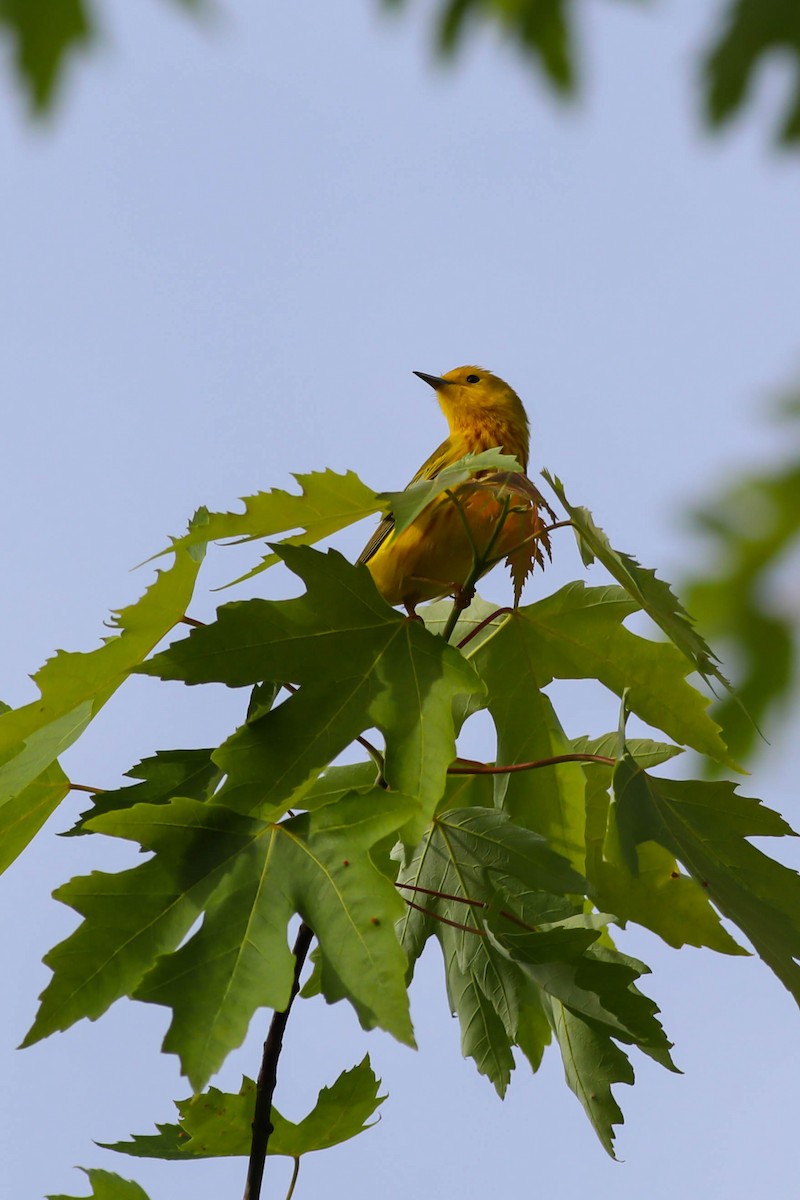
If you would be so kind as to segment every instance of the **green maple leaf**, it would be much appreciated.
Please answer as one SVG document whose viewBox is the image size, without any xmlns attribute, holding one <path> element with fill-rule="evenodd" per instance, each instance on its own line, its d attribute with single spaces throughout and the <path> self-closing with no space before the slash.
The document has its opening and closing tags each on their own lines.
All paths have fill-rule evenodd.
<svg viewBox="0 0 800 1200">
<path fill-rule="evenodd" d="M 86 822 L 103 813 L 131 807 L 139 803 L 165 803 L 174 796 L 184 796 L 198 800 L 209 799 L 223 775 L 213 762 L 211 749 L 177 749 L 166 751 L 157 751 L 155 755 L 145 759 L 125 773 L 127 777 L 139 780 L 136 784 L 97 793 L 91 808 L 81 815 L 75 825 L 65 836 L 85 832 Z"/>
<path fill-rule="evenodd" d="M 101 1145 L 105 1148 L 133 1156 L 175 1160 L 250 1155 L 253 1116 L 256 1098 L 256 1084 L 246 1076 L 238 1093 L 224 1093 L 213 1087 L 202 1093 L 177 1102 L 179 1124 L 158 1124 L 158 1135 L 133 1135 L 132 1140 Z M 368 1054 L 360 1064 L 342 1073 L 331 1086 L 322 1088 L 313 1109 L 299 1122 L 288 1121 L 273 1105 L 270 1118 L 273 1126 L 268 1148 L 268 1155 L 281 1155 L 295 1158 L 342 1143 L 371 1127 L 367 1123 L 386 1098 L 378 1095 L 379 1081 L 373 1073 Z"/>
<path fill-rule="evenodd" d="M 70 790 L 70 783 L 57 761 L 49 765 L 31 782 L 17 794 L 0 807 L 0 873 L 8 867 L 29 843 Z"/>
<path fill-rule="evenodd" d="M 545 1001 L 545 1009 L 561 1052 L 567 1084 L 580 1101 L 608 1154 L 613 1157 L 614 1126 L 623 1122 L 622 1113 L 611 1091 L 611 1086 L 616 1083 L 634 1084 L 634 1073 L 628 1058 L 608 1033 L 598 1030 L 557 1000 L 548 997 Z"/>
<path fill-rule="evenodd" d="M 615 809 L 621 856 L 633 875 L 639 870 L 639 846 L 653 841 L 680 860 L 707 893 L 713 904 L 739 927 L 761 956 L 800 1004 L 800 875 L 770 858 L 747 841 L 750 836 L 793 836 L 793 831 L 781 817 L 755 800 L 738 795 L 734 785 L 727 782 L 679 781 L 652 776 L 641 770 L 628 754 L 618 764 L 614 773 Z"/>
<path fill-rule="evenodd" d="M 579 958 L 568 961 L 556 958 L 546 962 L 541 962 L 541 950 L 536 947 L 536 934 L 531 934 L 527 940 L 532 944 L 529 950 L 525 939 L 518 936 L 513 940 L 511 954 L 514 960 L 543 992 L 595 1027 L 618 1040 L 635 1045 L 669 1068 L 675 1070 L 669 1055 L 670 1044 L 655 1016 L 658 1007 L 634 986 L 635 980 L 649 969 L 642 963 L 597 944 L 592 945 Z"/>
<path fill-rule="evenodd" d="M 597 558 L 644 612 L 660 627 L 670 640 L 688 659 L 705 679 L 714 678 L 730 690 L 730 685 L 717 667 L 718 659 L 694 627 L 692 619 L 675 596 L 667 583 L 657 578 L 654 571 L 642 567 L 634 558 L 613 548 L 604 532 L 595 523 L 588 509 L 571 505 L 567 499 L 561 481 L 544 470 L 543 475 L 569 514 L 576 536 L 583 561 L 588 566 Z"/>
<path fill-rule="evenodd" d="M 304 597 L 283 601 L 252 600 L 222 606 L 215 623 L 194 631 L 143 666 L 141 672 L 192 684 L 216 681 L 232 686 L 247 686 L 264 679 L 299 685 L 299 690 L 260 719 L 238 730 L 214 755 L 214 760 L 229 776 L 217 796 L 220 801 L 238 809 L 275 814 L 302 803 L 304 792 L 340 752 L 363 732 L 377 726 L 386 736 L 385 777 L 391 788 L 416 798 L 420 809 L 403 835 L 413 842 L 418 840 L 443 792 L 447 768 L 455 756 L 454 702 L 458 697 L 482 694 L 484 688 L 471 665 L 453 648 L 385 605 L 365 568 L 355 568 L 334 551 L 323 554 L 306 547 L 283 547 L 279 554 L 307 586 Z"/>
<path fill-rule="evenodd" d="M 365 1027 L 380 1026 L 413 1045 L 404 980 L 406 961 L 392 928 L 403 907 L 392 885 L 371 861 L 368 847 L 404 822 L 412 805 L 407 799 L 376 788 L 372 795 L 354 794 L 312 813 L 275 825 L 242 816 L 220 806 L 177 797 L 167 804 L 134 806 L 95 817 L 87 828 L 135 840 L 155 855 L 148 863 L 118 875 L 95 875 L 72 881 L 56 895 L 85 915 L 84 925 L 45 958 L 54 971 L 26 1045 L 85 1016 L 95 1018 L 122 994 L 169 1006 L 174 1012 L 163 1049 L 177 1053 L 192 1084 L 199 1088 L 241 1042 L 255 1009 L 264 1006 L 282 1010 L 288 1001 L 295 964 L 285 936 L 289 920 L 297 911 L 312 926 L 319 942 L 323 992 L 347 995 Z M 175 949 L 201 911 L 203 925 L 185 944 Z"/>
<path fill-rule="evenodd" d="M 88 1169 L 79 1167 L 88 1177 L 92 1190 L 91 1197 L 82 1198 L 76 1197 L 69 1197 L 62 1194 L 49 1196 L 46 1200 L 148 1200 L 147 1193 L 134 1181 L 126 1180 L 114 1173 L 99 1169 Z"/>
<path fill-rule="evenodd" d="M 234 538 L 237 544 L 272 538 L 277 534 L 299 528 L 303 531 L 283 539 L 281 545 L 310 545 L 368 516 L 381 512 L 384 507 L 382 500 L 351 471 L 341 474 L 329 470 L 293 475 L 302 489 L 299 495 L 276 489 L 243 498 L 244 513 L 212 512 L 204 509 L 188 534 L 173 543 L 179 548 L 205 547 L 210 542 Z M 272 549 L 256 567 L 232 582 L 240 582 L 258 574 L 280 560 L 279 554 Z"/>
<path fill-rule="evenodd" d="M 600 910 L 613 913 L 622 925 L 630 920 L 652 930 L 670 945 L 678 948 L 684 945 L 705 946 L 721 953 L 741 955 L 746 953 L 726 931 L 704 888 L 692 877 L 681 872 L 674 855 L 654 842 L 643 843 L 638 850 L 638 872 L 631 874 L 622 850 L 610 793 L 613 768 L 596 762 L 584 765 L 587 779 L 586 806 L 586 873 L 591 885 L 591 897 Z M 643 739 L 633 739 L 626 750 L 642 770 L 658 765 L 681 751 L 676 747 Z M 596 739 L 576 739 L 572 745 L 579 752 L 616 756 L 620 737 L 615 733 Z"/>
<path fill-rule="evenodd" d="M 154 856 L 134 868 L 116 873 L 97 872 L 73 879 L 55 892 L 55 898 L 76 910 L 85 919 L 78 929 L 46 955 L 44 960 L 54 975 L 42 995 L 40 1009 L 24 1043 L 30 1044 L 85 1017 L 95 1021 L 119 997 L 130 995 L 161 954 L 171 952 L 191 928 L 209 897 L 260 830 L 260 824 L 216 806 L 178 797 L 163 805 L 140 805 L 96 817 L 92 830 L 136 841 Z M 280 995 L 288 998 L 288 987 Z"/>
<path fill-rule="evenodd" d="M 536 674 L 531 663 L 529 642 L 519 622 L 511 620 L 501 633 L 473 650 L 472 645 L 466 648 L 488 690 L 488 707 L 497 731 L 497 762 L 512 764 L 539 760 L 572 752 L 572 748 L 559 722 L 550 700 L 536 685 Z M 494 776 L 494 803 L 508 813 L 513 822 L 544 836 L 554 850 L 566 857 L 579 872 L 584 869 L 585 777 L 579 763 L 563 763 L 539 770 Z"/>
<path fill-rule="evenodd" d="M 505 813 L 485 809 L 448 810 L 440 815 L 408 864 L 400 870 L 397 883 L 403 896 L 412 903 L 398 929 L 412 966 L 430 936 L 435 935 L 442 945 L 451 1010 L 458 1016 L 462 1033 L 462 1052 L 474 1060 L 479 1071 L 487 1075 L 501 1095 L 505 1093 L 514 1064 L 511 1046 L 521 1038 L 530 1061 L 537 1061 L 543 1048 L 534 1017 L 526 1016 L 528 983 L 517 966 L 496 953 L 484 934 L 482 912 L 501 894 L 516 891 L 525 919 L 541 921 L 571 915 L 574 905 L 562 893 L 581 890 L 582 878 L 537 835 L 512 825 Z M 562 952 L 564 947 L 553 948 L 552 940 L 549 953 Z"/>
<path fill-rule="evenodd" d="M 381 493 L 379 497 L 386 511 L 393 516 L 395 535 L 403 532 L 433 500 L 446 491 L 457 487 L 479 471 L 521 472 L 521 468 L 515 456 L 503 454 L 500 449 L 494 448 L 475 454 L 469 454 L 442 469 L 433 477 L 416 480 L 402 491 Z"/>
<path fill-rule="evenodd" d="M 3 818 L 3 806 L 14 801 L 13 813 L 5 816 L 14 835 L 5 856 L 8 860 L 11 846 L 18 853 L 56 805 L 64 789 L 64 778 L 52 770 L 57 758 L 77 739 L 107 700 L 184 614 L 191 597 L 200 563 L 196 555 L 176 551 L 174 566 L 162 572 L 138 602 L 121 610 L 114 619 L 119 633 L 106 639 L 100 648 L 84 653 L 59 651 L 33 678 L 42 696 L 24 707 L 0 713 L 0 822 Z M 36 784 L 32 791 L 21 798 L 29 786 Z"/>
<path fill-rule="evenodd" d="M 706 713 L 710 701 L 685 680 L 692 668 L 686 656 L 671 644 L 650 641 L 628 631 L 622 622 L 639 607 L 621 587 L 588 588 L 578 580 L 548 597 L 502 617 L 481 653 L 523 654 L 536 685 L 543 688 L 554 679 L 596 679 L 621 698 L 625 694 L 628 709 L 655 728 L 662 730 L 677 742 L 734 767 L 717 726 Z"/>
<path fill-rule="evenodd" d="M 349 792 L 358 792 L 365 794 L 372 791 L 379 783 L 378 767 L 371 761 L 329 767 L 314 781 L 303 796 L 303 807 L 310 812 L 340 799 Z"/>
</svg>

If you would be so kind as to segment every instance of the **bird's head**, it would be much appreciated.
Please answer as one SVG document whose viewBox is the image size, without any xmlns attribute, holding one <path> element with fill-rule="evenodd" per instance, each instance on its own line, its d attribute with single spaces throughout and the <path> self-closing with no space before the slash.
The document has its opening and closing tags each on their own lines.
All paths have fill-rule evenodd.
<svg viewBox="0 0 800 1200">
<path fill-rule="evenodd" d="M 456 368 L 441 376 L 434 376 L 418 371 L 414 373 L 435 389 L 439 403 L 448 422 L 451 432 L 456 432 L 474 423 L 490 422 L 499 426 L 506 425 L 527 443 L 528 419 L 519 396 L 505 381 L 481 367 L 468 365 Z"/>
</svg>

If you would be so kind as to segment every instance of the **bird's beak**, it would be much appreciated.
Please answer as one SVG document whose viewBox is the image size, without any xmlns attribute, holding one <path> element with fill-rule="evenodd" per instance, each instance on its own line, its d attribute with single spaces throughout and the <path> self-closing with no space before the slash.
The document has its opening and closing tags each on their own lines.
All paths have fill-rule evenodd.
<svg viewBox="0 0 800 1200">
<path fill-rule="evenodd" d="M 414 374 L 435 389 L 448 385 L 449 381 L 440 377 L 418 371 L 413 371 Z"/>
</svg>

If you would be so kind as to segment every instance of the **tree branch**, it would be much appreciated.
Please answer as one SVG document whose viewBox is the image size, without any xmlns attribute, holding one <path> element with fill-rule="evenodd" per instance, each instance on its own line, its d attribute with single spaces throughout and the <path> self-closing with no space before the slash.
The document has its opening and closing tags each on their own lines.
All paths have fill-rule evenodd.
<svg viewBox="0 0 800 1200">
<path fill-rule="evenodd" d="M 510 505 L 510 496 L 504 495 L 502 502 L 502 509 L 492 534 L 482 552 L 478 552 L 465 512 L 456 495 L 448 489 L 446 494 L 456 506 L 470 541 L 473 554 L 473 566 L 466 581 L 457 592 L 452 609 L 442 633 L 444 640 L 449 642 L 460 615 L 470 604 L 474 596 L 476 583 L 489 566 L 491 553 L 498 539 L 506 520 Z"/>
<path fill-rule="evenodd" d="M 295 967 L 292 987 L 286 1008 L 281 1012 L 274 1012 L 264 1046 L 262 1061 L 257 1083 L 256 1102 L 252 1128 L 252 1138 L 244 1200 L 259 1200 L 269 1139 L 273 1131 L 271 1119 L 272 1102 L 277 1082 L 277 1069 L 285 1030 L 293 1002 L 299 990 L 301 972 L 314 935 L 310 927 L 302 921 L 294 945 Z"/>
</svg>

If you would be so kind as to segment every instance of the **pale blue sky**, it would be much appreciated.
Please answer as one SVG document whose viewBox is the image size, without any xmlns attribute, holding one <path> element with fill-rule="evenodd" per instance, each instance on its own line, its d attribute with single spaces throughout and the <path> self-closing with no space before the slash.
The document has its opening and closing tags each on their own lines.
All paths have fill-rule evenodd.
<svg viewBox="0 0 800 1200">
<path fill-rule="evenodd" d="M 572 497 L 590 506 L 617 544 L 677 579 L 702 553 L 686 536 L 682 513 L 721 479 L 780 448 L 758 410 L 798 372 L 798 160 L 774 156 L 766 142 L 785 79 L 768 74 L 747 120 L 718 142 L 699 132 L 694 71 L 716 5 L 587 4 L 580 18 L 586 88 L 578 105 L 559 107 L 508 49 L 488 38 L 472 45 L 452 70 L 431 63 L 426 6 L 395 21 L 368 0 L 297 7 L 229 0 L 199 28 L 165 3 L 106 3 L 107 42 L 74 76 L 51 128 L 29 129 L 6 83 L 0 121 L 3 170 L 1 388 L 6 399 L 4 664 L 0 696 L 15 705 L 33 697 L 26 676 L 56 649 L 95 646 L 107 611 L 138 596 L 151 575 L 128 569 L 165 543 L 199 503 L 226 508 L 256 489 L 289 484 L 290 471 L 352 467 L 375 488 L 401 487 L 444 432 L 431 393 L 411 375 L 477 361 L 507 378 L 525 398 L 534 426 L 534 461 L 561 474 Z M 359 1030 L 350 1009 L 307 1002 L 292 1017 L 277 1102 L 295 1118 L 334 1077 L 369 1051 L 390 1095 L 376 1130 L 304 1165 L 297 1197 L 579 1197 L 670 1200 L 679 1190 L 702 1196 L 797 1196 L 795 1083 L 800 1025 L 794 1003 L 759 962 L 663 949 L 653 938 L 633 934 L 622 943 L 654 966 L 646 990 L 660 1003 L 682 1078 L 636 1060 L 637 1087 L 617 1089 L 626 1117 L 616 1166 L 602 1152 L 551 1051 L 536 1078 L 521 1066 L 505 1104 L 461 1057 L 432 945 L 412 991 L 420 1054 Z M 168 1014 L 151 1006 L 119 1004 L 102 1019 L 17 1053 L 48 974 L 39 959 L 75 922 L 48 894 L 69 875 L 129 861 L 123 846 L 54 837 L 85 804 L 71 800 L 3 881 L 1 1049 L 8 1111 L 2 1125 L 3 1197 L 86 1191 L 71 1165 L 102 1166 L 141 1181 L 154 1200 L 240 1195 L 245 1164 L 153 1165 L 93 1148 L 173 1117 L 171 1100 L 188 1094 L 174 1061 L 156 1053 Z M 219 741 L 241 714 L 241 696 L 223 690 L 166 688 L 142 678 L 110 705 L 65 763 L 72 778 L 105 787 L 154 748 Z M 788 771 L 763 759 L 744 788 L 800 822 Z M 569 732 L 604 732 L 615 706 L 563 691 Z M 241 1072 L 256 1073 L 265 1013 L 216 1082 L 235 1090 Z M 568 540 L 560 544 L 549 587 L 580 570 Z M 242 560 L 218 550 L 206 573 L 210 584 L 231 576 Z M 284 1196 L 288 1169 L 270 1164 L 264 1200 Z M 280 594 L 279 577 L 260 576 L 251 592 Z M 335 541 L 354 554 L 366 535 L 361 529 Z M 202 618 L 219 600 L 201 593 L 193 611 Z M 508 583 L 493 576 L 484 591 L 503 597 Z"/>
</svg>

